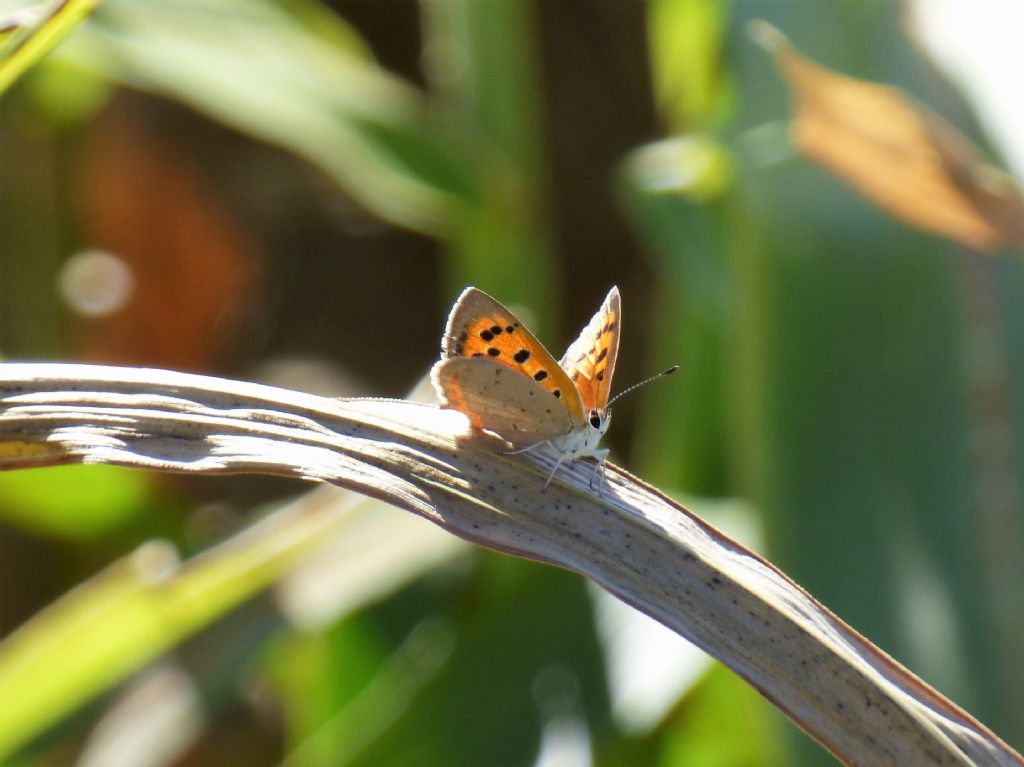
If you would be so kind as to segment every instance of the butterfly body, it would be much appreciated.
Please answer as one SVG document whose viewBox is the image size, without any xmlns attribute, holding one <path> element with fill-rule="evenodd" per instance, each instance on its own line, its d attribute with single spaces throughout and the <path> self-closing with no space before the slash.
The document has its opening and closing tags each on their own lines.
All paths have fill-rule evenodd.
<svg viewBox="0 0 1024 767">
<path fill-rule="evenodd" d="M 559 363 L 511 311 L 482 291 L 468 287 L 456 302 L 449 317 L 443 342 L 441 360 L 432 368 L 432 379 L 444 406 L 466 413 L 474 428 L 491 431 L 512 444 L 514 453 L 541 448 L 551 449 L 558 458 L 548 483 L 561 463 L 592 455 L 602 464 L 608 452 L 597 447 L 609 424 L 608 395 L 618 348 L 618 329 L 621 313 L 618 289 L 613 287 L 599 310 Z"/>
<path fill-rule="evenodd" d="M 594 426 L 589 423 L 585 426 L 564 436 L 555 438 L 548 441 L 551 448 L 559 457 L 560 461 L 571 460 L 594 455 L 602 464 L 610 451 L 597 448 L 610 423 L 610 414 L 599 414 L 599 426 Z"/>
</svg>

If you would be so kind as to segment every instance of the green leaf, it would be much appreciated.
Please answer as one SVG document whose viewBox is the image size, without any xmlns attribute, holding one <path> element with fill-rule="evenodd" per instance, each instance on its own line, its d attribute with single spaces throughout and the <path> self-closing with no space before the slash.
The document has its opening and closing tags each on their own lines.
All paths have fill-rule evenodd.
<svg viewBox="0 0 1024 767">
<path fill-rule="evenodd" d="M 310 29 L 311 12 L 288 13 L 276 4 L 259 0 L 196 0 L 135 2 L 131 0 L 108 0 L 87 27 L 92 43 L 99 43 L 115 62 L 106 73 L 110 78 L 181 101 L 229 126 L 289 150 L 324 169 L 359 202 L 381 218 L 410 229 L 433 234 L 444 233 L 461 208 L 475 196 L 473 171 L 430 117 L 423 93 L 383 69 L 367 55 L 368 48 L 344 21 L 334 16 L 332 24 Z M 96 66 L 100 60 L 91 55 L 82 57 L 81 66 Z"/>
<path fill-rule="evenodd" d="M 0 472 L 0 519 L 28 529 L 69 538 L 79 538 L 100 535 L 128 521 L 143 511 L 150 496 L 150 483 L 146 474 L 117 467 L 98 465 L 74 465 L 17 472 Z"/>
</svg>

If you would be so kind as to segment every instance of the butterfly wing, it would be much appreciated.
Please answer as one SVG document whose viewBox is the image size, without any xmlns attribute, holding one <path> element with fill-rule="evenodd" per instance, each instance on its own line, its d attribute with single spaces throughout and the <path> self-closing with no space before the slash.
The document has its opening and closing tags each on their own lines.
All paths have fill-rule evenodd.
<svg viewBox="0 0 1024 767">
<path fill-rule="evenodd" d="M 569 410 L 545 388 L 506 364 L 489 358 L 451 357 L 440 361 L 432 369 L 432 381 L 442 396 L 443 405 L 465 413 L 476 428 L 488 429 L 515 445 L 527 445 L 553 439 L 570 433 L 574 427 Z"/>
<path fill-rule="evenodd" d="M 566 410 L 570 419 L 569 428 L 560 428 L 555 437 L 583 424 L 585 412 L 577 389 L 566 372 L 528 329 L 503 305 L 482 291 L 469 287 L 461 294 L 450 314 L 442 344 L 442 360 L 461 359 L 488 361 L 501 365 L 523 377 L 530 386 L 524 386 L 522 381 L 515 381 L 516 397 L 535 388 L 540 391 L 532 397 L 543 395 L 554 398 L 552 411 Z M 452 401 L 443 387 L 438 389 L 446 401 Z M 511 376 L 502 376 L 503 385 L 515 379 Z M 537 408 L 546 417 L 547 405 Z M 464 380 L 467 376 L 463 371 L 459 377 Z M 485 423 L 484 428 L 498 431 Z M 457 409 L 467 412 L 462 408 L 452 404 Z"/>
<path fill-rule="evenodd" d="M 559 364 L 565 370 L 578 391 L 585 412 L 595 409 L 603 411 L 608 403 L 611 381 L 618 352 L 621 317 L 621 304 L 618 287 L 612 287 L 599 310 L 566 352 Z"/>
</svg>

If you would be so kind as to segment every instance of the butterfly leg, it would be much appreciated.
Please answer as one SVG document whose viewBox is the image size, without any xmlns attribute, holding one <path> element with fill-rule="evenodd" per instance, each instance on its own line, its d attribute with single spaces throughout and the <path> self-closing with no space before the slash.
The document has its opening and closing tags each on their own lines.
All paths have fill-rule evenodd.
<svg viewBox="0 0 1024 767">
<path fill-rule="evenodd" d="M 506 455 L 515 455 L 527 452 L 542 446 L 546 446 L 559 455 L 544 484 L 543 489 L 547 489 L 556 473 L 558 469 L 566 460 L 575 456 L 574 451 L 564 450 L 559 450 L 551 440 L 544 440 L 523 447 L 508 451 L 502 451 Z M 609 451 L 606 449 L 593 452 L 598 461 L 598 465 L 595 469 L 595 473 L 599 471 L 603 474 L 604 467 L 604 463 Z M 593 477 L 591 480 L 591 488 L 593 488 Z"/>
<path fill-rule="evenodd" d="M 502 451 L 502 454 L 507 455 L 516 455 L 528 452 L 541 446 L 546 444 L 550 446 L 551 444 L 549 440 L 542 440 L 517 449 L 506 451 Z"/>
<path fill-rule="evenodd" d="M 567 452 L 560 452 L 557 460 L 545 482 L 542 489 L 546 490 L 556 473 L 568 454 Z"/>
<path fill-rule="evenodd" d="M 590 488 L 594 490 L 594 481 L 598 474 L 600 474 L 602 484 L 606 481 L 605 470 L 606 461 L 609 454 L 609 449 L 595 450 L 593 454 L 596 460 L 596 464 L 590 480 Z"/>
<path fill-rule="evenodd" d="M 545 445 L 554 450 L 556 449 L 550 440 L 543 440 L 520 448 L 508 451 L 502 451 L 506 455 L 515 455 L 527 452 Z M 561 464 L 565 459 L 567 453 L 559 451 L 559 456 L 547 479 L 544 484 L 543 489 L 547 488 Z"/>
</svg>

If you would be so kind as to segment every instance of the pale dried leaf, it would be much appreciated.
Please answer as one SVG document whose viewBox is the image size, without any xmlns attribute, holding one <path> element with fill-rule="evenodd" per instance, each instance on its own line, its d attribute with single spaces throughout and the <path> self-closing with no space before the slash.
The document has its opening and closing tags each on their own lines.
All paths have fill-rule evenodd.
<svg viewBox="0 0 1024 767">
<path fill-rule="evenodd" d="M 991 251 L 1004 247 L 1024 248 L 1024 200 L 1017 185 L 1004 173 L 984 162 L 978 150 L 957 129 L 897 89 L 834 73 L 798 53 L 777 30 L 762 22 L 753 26 L 754 37 L 771 52 L 794 97 L 793 140 L 799 151 L 837 176 L 895 218 L 917 229 L 936 234 L 977 250 Z"/>
<path fill-rule="evenodd" d="M 0 468 L 75 462 L 101 462 L 166 471 L 196 473 L 267 473 L 329 482 L 379 498 L 422 516 L 454 534 L 484 546 L 575 570 L 677 632 L 733 669 L 848 765 L 1023 765 L 1024 761 L 986 728 L 860 636 L 770 564 L 621 469 L 610 464 L 599 494 L 589 489 L 594 464 L 582 460 L 560 470 L 547 491 L 542 490 L 549 463 L 526 455 L 510 456 L 465 435 L 466 419 L 458 413 L 402 401 L 362 400 L 337 401 L 269 387 L 156 370 L 48 364 L 0 364 Z"/>
</svg>

